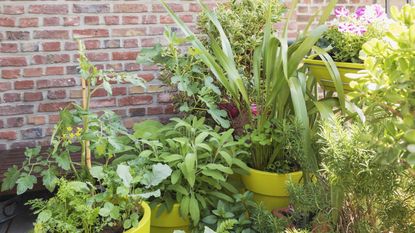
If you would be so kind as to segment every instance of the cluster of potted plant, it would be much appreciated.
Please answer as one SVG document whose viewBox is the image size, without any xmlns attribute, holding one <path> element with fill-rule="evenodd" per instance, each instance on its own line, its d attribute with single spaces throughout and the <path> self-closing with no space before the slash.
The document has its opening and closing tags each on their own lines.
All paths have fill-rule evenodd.
<svg viewBox="0 0 415 233">
<path fill-rule="evenodd" d="M 123 74 L 99 70 L 89 62 L 80 43 L 80 70 L 83 98 L 81 105 L 73 104 L 60 112 L 60 120 L 55 127 L 49 150 L 43 153 L 40 148 L 27 149 L 24 165 L 10 167 L 2 184 L 2 190 L 15 188 L 19 195 L 32 188 L 39 176 L 53 195 L 47 200 L 33 200 L 29 202 L 36 214 L 35 232 L 141 232 L 145 233 L 200 232 L 210 233 L 331 232 L 411 232 L 415 231 L 413 192 L 415 188 L 414 162 L 413 79 L 415 71 L 414 6 L 405 6 L 402 11 L 392 10 L 393 20 L 386 21 L 384 10 L 377 5 L 358 8 L 352 15 L 345 7 L 335 9 L 336 18 L 328 27 L 325 23 L 337 1 L 331 1 L 313 30 L 305 29 L 292 44 L 288 42 L 288 24 L 297 7 L 293 2 L 280 32 L 273 27 L 285 9 L 278 1 L 244 0 L 220 5 L 215 12 L 199 1 L 202 11 L 199 25 L 207 36 L 199 37 L 190 30 L 165 2 L 160 1 L 184 35 L 183 39 L 171 30 L 166 30 L 167 45 L 142 50 L 136 62 L 160 65 L 162 80 L 177 90 L 176 106 L 182 113 L 180 118 L 173 118 L 166 124 L 151 120 L 136 123 L 132 132 L 125 128 L 116 114 L 110 111 L 95 113 L 90 110 L 89 103 L 95 91 L 103 87 L 111 95 L 111 82 L 128 82 L 145 87 L 143 81 Z M 341 70 L 347 62 L 359 62 L 358 68 L 366 71 Z M 328 90 L 336 90 L 338 94 L 319 95 L 318 82 Z M 341 75 L 351 72 L 344 88 L 352 91 L 345 97 Z M 228 23 L 234 18 L 236 30 Z M 180 51 L 187 42 L 187 52 Z M 333 80 L 331 84 L 323 80 Z"/>
</svg>

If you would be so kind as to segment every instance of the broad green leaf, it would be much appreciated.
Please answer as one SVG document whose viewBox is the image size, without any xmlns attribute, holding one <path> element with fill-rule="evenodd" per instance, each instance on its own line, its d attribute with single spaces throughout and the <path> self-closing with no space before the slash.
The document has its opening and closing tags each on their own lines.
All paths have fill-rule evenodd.
<svg viewBox="0 0 415 233">
<path fill-rule="evenodd" d="M 203 222 L 210 225 L 215 224 L 218 220 L 218 218 L 214 215 L 210 215 L 205 217 L 202 219 Z"/>
<path fill-rule="evenodd" d="M 196 161 L 197 159 L 196 154 L 192 153 L 188 153 L 185 157 L 184 164 L 184 166 L 186 170 L 187 175 L 185 177 L 189 183 L 191 187 L 193 187 L 195 183 L 196 175 Z"/>
<path fill-rule="evenodd" d="M 89 187 L 88 186 L 85 182 L 75 181 L 70 181 L 72 182 L 68 182 L 68 186 L 72 189 L 77 192 L 81 192 L 86 193 L 90 191 Z"/>
<path fill-rule="evenodd" d="M 51 192 L 53 192 L 59 180 L 56 176 L 54 172 L 50 169 L 46 169 L 48 170 L 44 170 L 41 174 L 43 177 L 43 185 Z"/>
<path fill-rule="evenodd" d="M 193 196 L 195 195 L 191 195 L 191 197 L 189 203 L 189 209 L 190 215 L 194 223 L 197 224 L 200 220 L 200 214 L 199 205 L 197 199 Z"/>
<path fill-rule="evenodd" d="M 172 169 L 167 165 L 159 163 L 152 165 L 152 169 L 151 172 L 148 172 L 143 175 L 143 179 L 140 182 L 148 188 L 149 187 L 155 186 L 159 184 L 166 179 L 172 174 Z"/>
<path fill-rule="evenodd" d="M 117 168 L 116 172 L 118 176 L 122 179 L 123 183 L 126 187 L 130 187 L 131 182 L 133 178 L 131 175 L 130 170 L 130 166 L 121 164 L 117 166 Z"/>
<path fill-rule="evenodd" d="M 158 190 L 150 192 L 140 193 L 142 194 L 136 194 L 142 198 L 147 199 L 151 197 L 153 197 L 157 198 L 161 196 L 161 193 L 159 189 Z"/>
<path fill-rule="evenodd" d="M 99 180 L 103 179 L 105 175 L 103 169 L 103 167 L 101 166 L 93 166 L 90 170 L 90 172 L 92 176 L 93 177 Z"/>
<path fill-rule="evenodd" d="M 152 120 L 148 120 L 138 123 L 137 123 L 133 126 L 134 132 L 134 136 L 139 139 L 158 139 L 159 133 L 158 135 L 159 130 L 163 128 L 163 124 L 162 124 L 158 121 Z"/>
<path fill-rule="evenodd" d="M 16 181 L 17 185 L 17 195 L 23 194 L 25 192 L 29 189 L 32 189 L 34 184 L 37 183 L 37 180 L 35 176 L 31 175 L 23 175 Z"/>
<path fill-rule="evenodd" d="M 231 168 L 223 166 L 222 164 L 217 164 L 209 163 L 211 164 L 207 164 L 206 167 L 213 170 L 218 170 L 224 173 L 231 174 L 233 174 L 233 172 Z"/>
<path fill-rule="evenodd" d="M 172 173 L 171 178 L 171 182 L 173 185 L 177 183 L 179 180 L 181 176 L 181 174 L 180 170 L 176 170 Z"/>
<path fill-rule="evenodd" d="M 234 202 L 233 198 L 223 193 L 216 191 L 212 191 L 214 192 L 210 192 L 211 195 L 228 202 L 232 203 Z"/>
<path fill-rule="evenodd" d="M 59 167 L 66 171 L 68 171 L 70 168 L 70 163 L 71 163 L 70 159 L 70 155 L 68 151 L 65 151 L 59 155 L 58 154 L 55 158 Z"/>
<path fill-rule="evenodd" d="M 46 210 L 43 210 L 39 213 L 37 217 L 37 221 L 40 223 L 44 223 L 48 222 L 48 221 L 52 216 L 52 212 L 50 210 L 44 209 Z"/>
<path fill-rule="evenodd" d="M 205 176 L 208 176 L 214 178 L 216 180 L 222 181 L 226 181 L 226 180 L 222 173 L 218 171 L 206 169 L 203 169 L 202 172 Z"/>
<path fill-rule="evenodd" d="M 1 191 L 11 190 L 16 184 L 17 181 L 20 176 L 20 173 L 16 165 L 12 165 L 14 166 L 9 167 L 5 173 L 4 174 L 4 178 L 1 187 Z"/>
<path fill-rule="evenodd" d="M 183 196 L 183 197 L 180 203 L 180 212 L 182 217 L 187 217 L 189 213 L 189 208 L 190 200 L 189 196 Z"/>
</svg>

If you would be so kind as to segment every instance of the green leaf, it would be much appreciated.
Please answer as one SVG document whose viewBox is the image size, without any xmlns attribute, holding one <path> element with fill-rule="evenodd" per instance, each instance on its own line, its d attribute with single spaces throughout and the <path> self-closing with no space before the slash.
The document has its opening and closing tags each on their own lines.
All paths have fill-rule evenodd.
<svg viewBox="0 0 415 233">
<path fill-rule="evenodd" d="M 42 210 L 38 215 L 37 218 L 37 222 L 41 223 L 45 223 L 49 221 L 48 220 L 52 217 L 52 212 L 50 210 L 44 209 L 46 210 Z"/>
<path fill-rule="evenodd" d="M 211 215 L 204 217 L 202 220 L 203 222 L 207 224 L 212 225 L 216 223 L 218 219 L 217 218 L 215 215 Z"/>
<path fill-rule="evenodd" d="M 70 168 L 70 156 L 68 151 L 65 151 L 59 155 L 56 156 L 55 159 L 59 167 L 66 171 L 68 171 Z"/>
<path fill-rule="evenodd" d="M 104 175 L 103 167 L 101 166 L 93 166 L 90 170 L 90 172 L 92 176 L 93 177 L 99 180 L 103 179 L 105 174 Z"/>
<path fill-rule="evenodd" d="M 68 182 L 68 186 L 72 189 L 77 192 L 88 193 L 90 190 L 88 186 L 85 182 L 77 181 L 70 181 L 72 182 Z"/>
<path fill-rule="evenodd" d="M 23 175 L 16 181 L 17 185 L 17 193 L 18 195 L 22 194 L 28 190 L 28 189 L 32 189 L 34 184 L 37 183 L 37 180 L 35 176 L 31 175 Z"/>
<path fill-rule="evenodd" d="M 195 166 L 196 168 L 196 161 L 197 159 L 196 154 L 192 153 L 189 153 L 185 156 L 184 165 L 187 175 L 185 177 L 189 183 L 191 187 L 193 187 L 195 183 L 196 176 L 195 175 L 196 171 Z"/>
<path fill-rule="evenodd" d="M 100 216 L 105 217 L 111 216 L 110 215 L 110 214 L 112 210 L 114 207 L 114 205 L 112 203 L 108 202 L 106 202 L 102 208 L 100 208 L 99 212 Z"/>
<path fill-rule="evenodd" d="M 147 199 L 151 197 L 153 197 L 157 198 L 161 196 L 161 193 L 159 189 L 158 190 L 150 192 L 142 193 L 137 195 L 140 196 L 142 198 Z"/>
<path fill-rule="evenodd" d="M 158 121 L 152 120 L 148 120 L 136 124 L 133 126 L 134 132 L 134 137 L 135 137 L 139 139 L 158 139 L 159 134 L 159 130 L 163 128 L 163 124 L 162 124 Z"/>
<path fill-rule="evenodd" d="M 1 191 L 11 190 L 16 184 L 17 181 L 20 175 L 20 173 L 16 165 L 12 165 L 14 166 L 9 167 L 5 173 L 4 174 L 4 178 L 1 187 Z"/>
<path fill-rule="evenodd" d="M 209 163 L 211 164 L 207 164 L 206 167 L 213 170 L 217 170 L 227 174 L 233 174 L 233 172 L 231 168 L 223 166 L 222 164 L 217 164 Z"/>
<path fill-rule="evenodd" d="M 41 174 L 43 177 L 43 185 L 51 192 L 53 192 L 59 180 L 56 176 L 54 172 L 50 169 L 46 169 L 48 170 L 44 170 Z"/>
<path fill-rule="evenodd" d="M 152 165 L 152 169 L 151 172 L 149 172 L 145 173 L 141 182 L 144 186 L 145 184 L 147 188 L 150 187 L 155 186 L 159 184 L 166 179 L 172 174 L 172 169 L 167 165 L 159 163 Z"/>
<path fill-rule="evenodd" d="M 216 180 L 222 181 L 226 181 L 226 180 L 222 173 L 218 171 L 206 169 L 203 169 L 202 172 L 203 175 L 211 177 L 215 179 Z"/>
<path fill-rule="evenodd" d="M 217 191 L 212 191 L 214 192 L 210 192 L 211 195 L 228 202 L 232 203 L 234 202 L 233 198 L 225 194 L 221 193 Z"/>
<path fill-rule="evenodd" d="M 102 84 L 103 84 L 103 87 L 106 92 L 111 96 L 112 94 L 112 89 L 111 84 L 107 81 L 104 80 Z"/>
<path fill-rule="evenodd" d="M 200 212 L 198 203 L 196 198 L 192 195 L 189 202 L 189 210 L 191 218 L 195 224 L 196 226 L 200 219 Z"/>
<path fill-rule="evenodd" d="M 129 170 L 130 170 L 130 166 L 121 164 L 117 166 L 117 168 L 116 172 L 118 176 L 122 179 L 123 183 L 126 187 L 130 187 L 131 182 L 133 179 Z"/>
<path fill-rule="evenodd" d="M 173 185 L 177 183 L 179 180 L 181 176 L 181 174 L 180 170 L 176 170 L 172 173 L 171 178 L 171 182 Z"/>
<path fill-rule="evenodd" d="M 184 217 L 188 216 L 189 212 L 189 208 L 190 200 L 189 196 L 184 196 L 181 201 L 180 204 L 180 212 L 182 217 Z"/>
</svg>

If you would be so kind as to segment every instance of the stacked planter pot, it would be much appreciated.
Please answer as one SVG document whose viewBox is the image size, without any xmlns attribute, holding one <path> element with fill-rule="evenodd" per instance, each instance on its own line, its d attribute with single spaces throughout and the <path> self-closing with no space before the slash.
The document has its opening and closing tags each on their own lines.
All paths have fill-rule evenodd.
<svg viewBox="0 0 415 233">
<path fill-rule="evenodd" d="M 320 60 L 305 59 L 304 62 L 309 68 L 311 73 L 317 80 L 324 89 L 328 91 L 336 91 L 335 86 L 330 74 L 324 62 Z M 354 74 L 364 69 L 364 65 L 359 63 L 338 62 L 334 62 L 340 74 L 340 77 L 343 83 L 343 87 L 346 92 L 353 90 L 349 85 L 351 79 L 347 78 L 345 74 L 350 73 Z"/>
<path fill-rule="evenodd" d="M 172 210 L 169 212 L 164 211 L 161 215 L 157 215 L 159 206 L 156 206 L 152 212 L 151 217 L 151 232 L 154 233 L 173 233 L 175 229 L 176 230 L 182 230 L 186 232 L 190 232 L 189 229 L 190 222 L 186 219 L 183 219 L 180 214 L 180 205 L 178 204 L 174 204 Z"/>
<path fill-rule="evenodd" d="M 124 233 L 150 233 L 150 224 L 151 210 L 148 204 L 144 202 L 141 203 L 143 204 L 141 204 L 144 211 L 144 214 L 137 227 L 129 229 Z"/>
<path fill-rule="evenodd" d="M 251 168 L 250 171 L 250 175 L 246 175 L 242 176 L 242 180 L 247 190 L 248 190 L 254 193 L 254 199 L 257 203 L 261 203 L 266 209 L 271 210 L 277 208 L 283 208 L 289 206 L 289 196 L 287 188 L 287 182 L 300 183 L 302 176 L 302 171 L 284 174 L 280 174 L 256 170 Z"/>
</svg>

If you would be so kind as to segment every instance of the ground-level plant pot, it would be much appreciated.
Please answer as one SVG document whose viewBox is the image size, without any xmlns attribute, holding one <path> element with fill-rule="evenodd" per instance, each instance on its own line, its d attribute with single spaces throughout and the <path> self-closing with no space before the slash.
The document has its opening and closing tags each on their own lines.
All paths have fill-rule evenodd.
<svg viewBox="0 0 415 233">
<path fill-rule="evenodd" d="M 141 219 L 137 227 L 129 229 L 124 233 L 150 233 L 150 226 L 151 210 L 148 204 L 144 202 L 142 202 L 141 205 L 144 211 L 143 217 Z"/>
<path fill-rule="evenodd" d="M 295 183 L 299 183 L 302 177 L 302 171 L 284 174 L 280 174 L 256 170 L 251 168 L 248 175 L 243 175 L 242 180 L 247 190 L 248 190 L 254 193 L 254 199 L 257 203 L 261 203 L 267 209 L 271 211 L 272 209 L 279 208 L 287 207 L 289 203 L 289 197 L 287 187 L 287 182 L 290 181 Z"/>
<path fill-rule="evenodd" d="M 320 60 L 305 59 L 304 62 L 309 68 L 311 73 L 317 80 L 324 89 L 330 91 L 336 91 L 335 86 L 330 74 L 326 67 L 324 62 Z M 337 62 L 335 62 L 340 74 L 340 77 L 343 83 L 343 87 L 346 93 L 347 92 L 352 90 L 349 84 L 352 79 L 347 78 L 345 74 L 350 73 L 356 73 L 359 71 L 364 69 L 364 65 L 359 63 Z"/>
<path fill-rule="evenodd" d="M 180 209 L 180 205 L 178 204 L 174 204 L 172 209 L 171 212 L 168 212 L 164 211 L 161 215 L 157 216 L 157 214 L 159 206 L 157 206 L 153 209 L 151 217 L 151 232 L 154 233 L 173 233 L 175 229 L 176 230 L 182 230 L 186 232 L 190 232 L 189 227 L 190 223 L 188 219 L 184 219 L 181 217 L 179 209 Z"/>
</svg>

